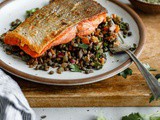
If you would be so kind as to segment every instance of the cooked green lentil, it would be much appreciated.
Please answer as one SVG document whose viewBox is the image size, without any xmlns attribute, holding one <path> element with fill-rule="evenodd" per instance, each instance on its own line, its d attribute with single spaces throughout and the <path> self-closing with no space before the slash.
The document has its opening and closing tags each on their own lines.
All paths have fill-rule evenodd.
<svg viewBox="0 0 160 120">
<path fill-rule="evenodd" d="M 56 46 L 52 47 L 51 49 L 47 51 L 40 57 L 36 58 L 32 58 L 24 52 L 18 47 L 16 46 L 12 46 L 4 45 L 5 50 L 8 55 L 12 54 L 18 56 L 30 66 L 28 67 L 33 69 L 38 70 L 48 71 L 50 72 L 47 73 L 51 75 L 54 74 L 54 71 L 50 71 L 49 70 L 50 67 L 55 68 L 57 68 L 57 73 L 60 74 L 65 71 L 78 72 L 82 72 L 86 74 L 93 73 L 93 70 L 97 70 L 102 69 L 107 60 L 106 52 L 110 51 L 108 50 L 109 46 L 113 46 L 113 42 L 114 43 L 119 40 L 118 39 L 118 32 L 116 32 L 116 29 L 112 31 L 112 27 L 117 26 L 122 32 L 123 36 L 128 37 L 126 36 L 130 36 L 133 34 L 129 31 L 130 29 L 129 25 L 128 23 L 124 23 L 122 19 L 114 14 L 113 17 L 107 17 L 107 21 L 100 24 L 94 33 L 85 37 L 86 38 L 79 38 L 78 36 L 70 42 L 69 43 Z M 11 30 L 13 30 L 17 27 L 22 23 L 18 18 L 17 20 L 11 23 Z M 28 17 L 32 15 L 38 9 L 34 9 L 27 12 Z M 3 41 L 5 33 L 0 38 L 1 42 Z M 114 23 L 113 25 L 112 21 L 113 19 Z"/>
<path fill-rule="evenodd" d="M 54 74 L 54 71 L 50 71 L 49 74 L 52 75 Z"/>
</svg>

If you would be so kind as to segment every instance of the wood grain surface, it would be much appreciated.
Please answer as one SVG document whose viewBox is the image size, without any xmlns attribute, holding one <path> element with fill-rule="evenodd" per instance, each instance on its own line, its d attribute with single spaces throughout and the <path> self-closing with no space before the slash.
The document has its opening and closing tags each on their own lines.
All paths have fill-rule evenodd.
<svg viewBox="0 0 160 120">
<path fill-rule="evenodd" d="M 128 77 L 129 78 L 125 79 L 119 76 L 116 76 L 106 80 L 97 83 L 86 85 L 80 86 L 66 87 L 50 86 L 38 84 L 26 81 L 22 79 L 12 76 L 18 83 L 22 89 L 31 106 L 34 107 L 73 107 L 106 106 L 158 106 L 160 105 L 160 101 L 152 102 L 154 103 L 149 103 L 150 93 L 150 91 L 144 79 L 139 72 L 134 64 L 130 67 L 133 69 L 133 75 Z M 145 45 L 144 50 L 141 56 L 140 55 L 140 60 L 144 63 L 148 63 L 152 67 L 157 69 L 159 71 L 153 72 L 151 73 L 155 74 L 160 73 L 160 14 L 158 15 L 148 15 L 141 12 L 137 11 L 144 23 L 147 31 L 147 41 Z"/>
</svg>

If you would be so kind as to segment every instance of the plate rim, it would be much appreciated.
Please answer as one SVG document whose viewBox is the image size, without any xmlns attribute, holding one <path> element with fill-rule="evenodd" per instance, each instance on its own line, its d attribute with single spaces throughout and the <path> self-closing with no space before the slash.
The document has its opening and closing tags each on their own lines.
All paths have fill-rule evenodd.
<svg viewBox="0 0 160 120">
<path fill-rule="evenodd" d="M 24 79 L 27 80 L 38 83 L 50 85 L 61 85 L 65 86 L 78 85 L 82 85 L 96 82 L 104 80 L 114 76 L 115 75 L 120 72 L 124 70 L 131 65 L 132 61 L 129 59 L 124 63 L 118 67 L 108 72 L 106 72 L 102 74 L 95 76 L 87 78 L 75 79 L 74 80 L 66 79 L 65 80 L 57 79 L 44 78 L 28 74 L 18 70 L 14 68 L 9 66 L 0 59 L 0 68 L 1 68 L 14 75 Z M 135 54 L 138 58 L 139 57 L 143 49 L 145 41 L 146 41 L 146 32 L 144 24 L 141 19 L 135 11 L 128 6 L 118 1 L 114 0 L 108 0 L 116 4 L 123 9 L 129 14 L 130 14 L 137 24 L 140 32 L 140 38 L 139 45 L 135 52 Z M 0 3 L 0 9 L 9 3 L 13 1 L 11 0 L 5 0 L 4 2 Z"/>
</svg>

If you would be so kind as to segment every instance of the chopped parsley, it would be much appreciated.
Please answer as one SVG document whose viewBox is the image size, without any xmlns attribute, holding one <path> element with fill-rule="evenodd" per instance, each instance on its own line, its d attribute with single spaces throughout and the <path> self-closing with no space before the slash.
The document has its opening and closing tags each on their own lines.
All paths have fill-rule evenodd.
<svg viewBox="0 0 160 120">
<path fill-rule="evenodd" d="M 98 115 L 97 120 L 108 120 L 103 116 L 99 116 Z"/>
<path fill-rule="evenodd" d="M 150 103 L 154 101 L 154 96 L 152 94 L 149 100 L 149 104 Z"/>
<path fill-rule="evenodd" d="M 132 71 L 133 73 L 132 69 L 128 68 L 127 69 L 117 75 L 124 77 L 126 79 L 128 75 L 132 75 Z"/>
<path fill-rule="evenodd" d="M 78 66 L 75 64 L 71 64 L 70 67 L 71 71 L 74 72 L 81 72 L 83 70 L 80 70 L 79 66 Z"/>
<path fill-rule="evenodd" d="M 34 8 L 30 10 L 27 10 L 26 13 L 26 18 L 30 17 L 31 16 L 38 10 L 40 9 L 38 8 Z"/>
<path fill-rule="evenodd" d="M 139 113 L 131 113 L 130 115 L 122 117 L 122 120 L 144 120 Z"/>
<path fill-rule="evenodd" d="M 156 113 L 147 115 L 143 115 L 139 113 L 132 113 L 127 116 L 122 117 L 122 120 L 160 120 L 160 113 L 158 112 Z"/>
<path fill-rule="evenodd" d="M 81 48 L 84 49 L 88 49 L 89 46 L 86 44 L 83 43 L 78 45 L 80 49 Z"/>
</svg>

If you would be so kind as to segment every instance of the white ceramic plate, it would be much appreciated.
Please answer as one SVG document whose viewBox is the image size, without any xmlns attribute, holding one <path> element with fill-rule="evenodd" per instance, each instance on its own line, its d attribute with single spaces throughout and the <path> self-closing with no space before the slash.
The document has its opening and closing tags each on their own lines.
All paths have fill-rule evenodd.
<svg viewBox="0 0 160 120">
<path fill-rule="evenodd" d="M 75 85 L 86 84 L 99 81 L 113 76 L 117 74 L 127 68 L 131 63 L 128 56 L 126 54 L 113 56 L 111 57 L 107 52 L 107 62 L 104 66 L 103 69 L 96 71 L 93 73 L 88 75 L 81 73 L 65 72 L 61 74 L 57 74 L 51 75 L 44 71 L 36 71 L 32 69 L 28 68 L 28 66 L 22 61 L 18 59 L 13 58 L 13 57 L 8 55 L 4 52 L 2 47 L 0 47 L 0 64 L 2 68 L 15 75 L 32 81 L 46 84 L 63 85 Z M 141 20 L 134 11 L 129 8 L 126 6 L 116 1 L 98 0 L 97 1 L 102 5 L 107 8 L 109 15 L 115 13 L 123 18 L 126 23 L 127 21 L 130 25 L 133 36 L 126 39 L 125 38 L 125 43 L 130 44 L 128 45 L 133 45 L 135 42 L 138 46 L 137 50 L 135 54 L 140 55 L 145 39 L 144 28 L 143 24 Z M 48 4 L 49 0 L 8 0 L 8 1 L 2 4 L 1 3 L 0 12 L 1 17 L 0 22 L 0 34 L 6 32 L 9 28 L 10 23 L 16 19 L 17 18 L 24 20 L 24 15 L 26 11 L 27 10 L 38 7 L 41 7 L 47 4 Z M 119 60 L 118 62 L 116 61 Z"/>
</svg>

